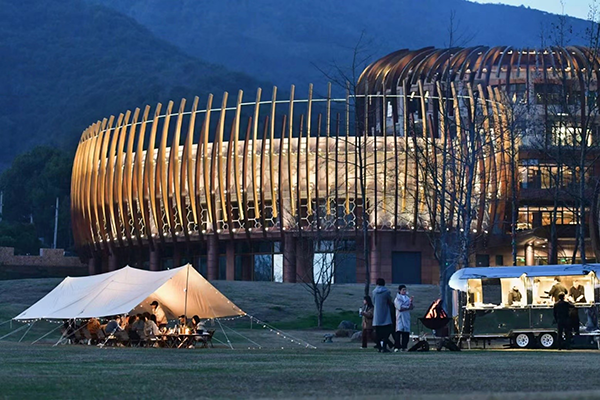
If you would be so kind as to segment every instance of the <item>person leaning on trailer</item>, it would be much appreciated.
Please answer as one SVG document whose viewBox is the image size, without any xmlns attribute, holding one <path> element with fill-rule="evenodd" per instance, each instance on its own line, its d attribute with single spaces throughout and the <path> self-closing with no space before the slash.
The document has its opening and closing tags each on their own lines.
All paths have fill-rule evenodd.
<svg viewBox="0 0 600 400">
<path fill-rule="evenodd" d="M 571 334 L 572 330 L 571 323 L 571 310 L 575 307 L 570 303 L 565 300 L 565 293 L 558 293 L 558 302 L 555 303 L 553 311 L 555 322 L 557 323 L 558 343 L 558 348 L 561 349 L 565 348 L 570 350 L 571 344 Z M 564 339 L 562 338 L 564 333 Z"/>
</svg>

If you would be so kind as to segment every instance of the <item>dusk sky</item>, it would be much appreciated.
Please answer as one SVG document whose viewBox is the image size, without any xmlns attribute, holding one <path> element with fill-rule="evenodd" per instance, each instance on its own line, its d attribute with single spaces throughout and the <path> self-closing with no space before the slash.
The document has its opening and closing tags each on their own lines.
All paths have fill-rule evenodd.
<svg viewBox="0 0 600 400">
<path fill-rule="evenodd" d="M 471 0 L 480 3 L 499 3 L 517 6 L 525 6 L 556 14 L 562 14 L 562 6 L 560 0 Z M 592 0 L 563 0 L 564 8 L 564 12 L 568 15 L 583 19 L 588 19 L 589 6 Z"/>
</svg>

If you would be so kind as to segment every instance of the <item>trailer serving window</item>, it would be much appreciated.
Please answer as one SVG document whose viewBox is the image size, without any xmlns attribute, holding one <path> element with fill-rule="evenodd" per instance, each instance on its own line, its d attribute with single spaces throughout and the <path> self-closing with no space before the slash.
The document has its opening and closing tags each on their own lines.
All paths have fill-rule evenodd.
<svg viewBox="0 0 600 400">
<path fill-rule="evenodd" d="M 467 287 L 467 308 L 481 308 L 483 301 L 482 290 L 482 286 L 481 279 L 469 279 Z"/>
<path fill-rule="evenodd" d="M 558 299 L 559 293 L 564 293 L 566 300 L 576 304 L 588 304 L 594 302 L 594 286 L 596 279 L 594 273 L 586 275 L 556 276 L 554 277 L 550 276 L 536 277 L 530 278 L 532 282 L 532 304 L 535 306 L 552 306 Z"/>
<path fill-rule="evenodd" d="M 502 307 L 502 289 L 501 280 L 496 278 L 486 278 L 482 279 L 468 279 L 467 296 L 467 308 L 493 308 Z"/>
<path fill-rule="evenodd" d="M 501 284 L 502 302 L 503 306 L 508 307 L 520 307 L 524 306 L 528 304 L 527 287 L 526 289 L 525 280 L 521 277 L 516 278 L 505 278 L 501 279 Z"/>
</svg>

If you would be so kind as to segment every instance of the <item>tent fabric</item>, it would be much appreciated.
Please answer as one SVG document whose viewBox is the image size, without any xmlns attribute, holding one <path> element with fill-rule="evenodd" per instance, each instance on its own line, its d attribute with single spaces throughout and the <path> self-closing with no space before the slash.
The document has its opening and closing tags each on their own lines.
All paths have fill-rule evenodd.
<svg viewBox="0 0 600 400">
<path fill-rule="evenodd" d="M 169 318 L 173 318 L 183 314 L 190 316 L 197 315 L 201 318 L 216 318 L 247 315 L 243 311 L 221 293 L 189 264 L 183 267 L 157 272 L 137 269 L 127 266 L 118 270 L 98 275 L 83 277 L 67 277 L 53 290 L 33 305 L 13 319 L 18 320 L 90 318 L 133 313 L 141 313 L 151 310 L 150 303 L 155 300 L 159 302 Z"/>
<path fill-rule="evenodd" d="M 524 275 L 528 277 L 559 276 L 582 275 L 586 275 L 591 272 L 600 271 L 600 264 L 574 264 L 572 265 L 555 265 L 533 266 L 497 267 L 482 267 L 464 268 L 457 271 L 452 275 L 449 281 L 449 286 L 456 290 L 466 291 L 468 279 L 512 278 L 516 278 Z"/>
</svg>

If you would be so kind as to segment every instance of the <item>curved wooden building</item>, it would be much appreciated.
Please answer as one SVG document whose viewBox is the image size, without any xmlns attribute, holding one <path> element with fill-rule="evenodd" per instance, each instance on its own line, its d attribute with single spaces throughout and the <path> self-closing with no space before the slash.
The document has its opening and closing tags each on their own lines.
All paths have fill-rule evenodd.
<svg viewBox="0 0 600 400">
<path fill-rule="evenodd" d="M 437 282 L 438 270 L 425 233 L 439 228 L 431 201 L 437 194 L 433 181 L 451 180 L 457 197 L 472 204 L 470 228 L 481 236 L 506 234 L 507 206 L 513 186 L 507 171 L 510 162 L 509 142 L 511 99 L 533 97 L 533 83 L 546 79 L 582 80 L 586 70 L 597 70 L 599 63 L 586 48 L 574 47 L 541 50 L 475 47 L 471 48 L 401 50 L 380 59 L 365 69 L 356 85 L 356 92 L 334 97 L 330 86 L 325 96 L 314 96 L 312 85 L 299 97 L 294 87 L 282 97 L 276 87 L 266 97 L 259 88 L 250 102 L 241 90 L 234 99 L 224 92 L 216 108 L 211 94 L 201 105 L 199 99 L 129 111 L 94 123 L 83 132 L 75 158 L 72 177 L 72 220 L 75 239 L 82 256 L 90 260 L 90 274 L 131 264 L 156 269 L 191 261 L 210 279 L 262 279 L 294 282 L 310 272 L 317 253 L 332 254 L 331 245 L 350 256 L 336 272 L 336 282 L 365 281 L 361 256 L 363 217 L 370 235 L 371 279 L 381 276 L 394 281 Z M 394 263 L 414 262 L 419 251 L 418 270 L 405 275 Z M 448 214 L 450 227 L 461 214 L 458 208 Z M 441 162 L 451 153 L 452 168 Z M 461 193 L 466 186 L 474 189 L 468 193 Z"/>
</svg>

